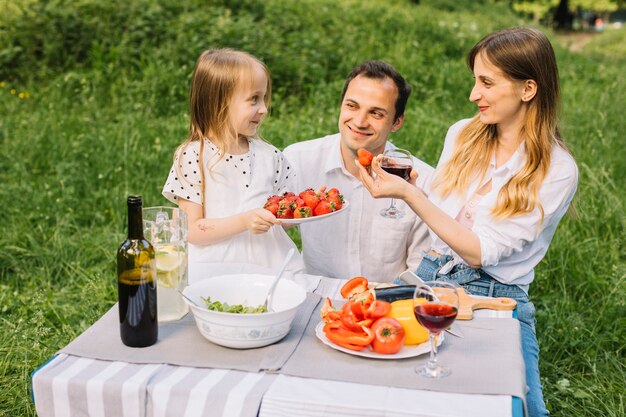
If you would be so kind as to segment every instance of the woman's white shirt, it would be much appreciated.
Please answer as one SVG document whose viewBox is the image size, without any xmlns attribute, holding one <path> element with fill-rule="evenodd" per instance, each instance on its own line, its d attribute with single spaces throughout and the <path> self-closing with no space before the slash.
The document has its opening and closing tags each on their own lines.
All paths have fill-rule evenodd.
<svg viewBox="0 0 626 417">
<path fill-rule="evenodd" d="M 454 219 L 463 206 L 470 200 L 480 186 L 491 178 L 492 182 L 491 189 L 478 204 L 472 230 L 480 240 L 482 269 L 500 282 L 517 285 L 526 291 L 534 278 L 534 268 L 545 256 L 559 222 L 566 212 L 575 194 L 578 181 L 578 169 L 572 156 L 559 146 L 554 146 L 551 155 L 550 168 L 539 190 L 538 197 L 544 211 L 543 222 L 538 206 L 530 213 L 501 220 L 494 219 L 490 214 L 491 210 L 495 205 L 499 191 L 506 182 L 525 165 L 525 148 L 523 143 L 506 163 L 496 168 L 495 163 L 495 154 L 491 156 L 491 161 L 483 182 L 479 184 L 478 178 L 472 182 L 464 195 L 453 194 L 443 197 L 433 190 L 429 191 L 429 199 Z M 435 176 L 442 166 L 451 158 L 458 135 L 462 129 L 471 119 L 465 119 L 454 124 L 448 131 Z M 440 253 L 453 255 L 457 261 L 464 263 L 456 253 L 431 230 L 434 250 Z"/>
</svg>

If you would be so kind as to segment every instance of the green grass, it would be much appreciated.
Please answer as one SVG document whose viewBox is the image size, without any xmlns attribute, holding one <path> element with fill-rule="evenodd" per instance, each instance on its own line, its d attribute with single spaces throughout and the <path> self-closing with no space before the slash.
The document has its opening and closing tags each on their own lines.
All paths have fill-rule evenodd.
<svg viewBox="0 0 626 417">
<path fill-rule="evenodd" d="M 142 193 L 148 206 L 166 203 L 160 192 L 169 168 L 173 151 L 187 130 L 186 99 L 189 78 L 196 56 L 205 48 L 225 45 L 247 50 L 264 59 L 272 73 L 275 90 L 273 113 L 263 128 L 264 137 L 281 148 L 290 143 L 336 132 L 339 95 L 348 70 L 365 59 L 385 58 L 405 75 L 413 87 L 404 128 L 393 137 L 394 143 L 410 149 L 430 164 L 436 164 L 447 126 L 475 110 L 467 99 L 473 78 L 464 65 L 464 55 L 481 36 L 497 28 L 524 24 L 501 4 L 485 0 L 464 7 L 455 1 L 436 9 L 434 0 L 415 5 L 407 1 L 342 1 L 324 0 L 210 1 L 139 0 L 135 2 L 82 0 L 67 2 L 21 1 L 22 13 L 14 7 L 0 17 L 0 200 L 4 219 L 0 247 L 0 417 L 35 416 L 30 397 L 30 373 L 99 318 L 116 300 L 115 251 L 124 237 L 125 197 L 130 193 Z M 562 131 L 579 164 L 578 219 L 564 219 L 530 290 L 537 307 L 542 376 L 547 404 L 554 416 L 624 416 L 626 375 L 624 356 L 625 334 L 626 267 L 624 261 L 624 150 L 626 79 L 625 30 L 599 34 L 581 52 L 573 53 L 561 48 L 556 35 L 550 34 L 556 47 L 563 87 Z"/>
</svg>

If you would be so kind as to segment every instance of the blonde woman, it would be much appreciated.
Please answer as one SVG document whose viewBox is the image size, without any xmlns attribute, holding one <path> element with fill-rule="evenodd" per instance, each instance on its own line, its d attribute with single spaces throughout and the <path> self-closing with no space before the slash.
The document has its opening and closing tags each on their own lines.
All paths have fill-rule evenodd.
<svg viewBox="0 0 626 417">
<path fill-rule="evenodd" d="M 190 269 L 199 263 L 242 263 L 257 264 L 267 268 L 278 269 L 290 248 L 295 246 L 272 213 L 262 208 L 268 196 L 293 190 L 289 164 L 279 150 L 260 138 L 257 131 L 270 106 L 271 82 L 267 68 L 260 60 L 245 52 L 229 49 L 215 49 L 203 52 L 197 61 L 192 78 L 190 92 L 190 127 L 188 137 L 175 152 L 173 164 L 163 190 L 163 195 L 187 213 L 189 225 L 189 255 Z M 292 258 L 287 270 L 294 272 L 303 270 L 304 265 L 299 254 Z"/>
<path fill-rule="evenodd" d="M 394 197 L 403 199 L 429 227 L 433 243 L 416 272 L 421 278 L 452 280 L 463 286 L 468 292 L 479 295 L 512 297 L 517 300 L 528 386 L 527 404 L 530 417 L 548 415 L 543 399 L 538 366 L 539 349 L 535 333 L 535 309 L 528 296 L 530 285 L 534 278 L 534 268 L 545 255 L 560 220 L 568 209 L 577 188 L 578 170 L 575 161 L 563 142 L 557 126 L 559 91 L 558 71 L 554 52 L 548 39 L 538 30 L 527 28 L 515 28 L 495 32 L 482 39 L 469 53 L 467 62 L 476 79 L 469 99 L 477 105 L 479 113 L 471 119 L 459 121 L 449 129 L 429 194 L 396 176 L 385 173 L 380 167 L 380 157 L 372 165 L 375 178 L 361 168 L 361 179 L 374 197 Z"/>
</svg>

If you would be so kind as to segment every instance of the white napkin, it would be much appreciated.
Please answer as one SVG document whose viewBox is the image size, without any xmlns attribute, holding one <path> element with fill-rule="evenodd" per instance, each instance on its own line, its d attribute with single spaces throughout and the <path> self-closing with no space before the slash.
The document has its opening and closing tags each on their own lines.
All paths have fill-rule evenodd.
<svg viewBox="0 0 626 417">
<path fill-rule="evenodd" d="M 512 414 L 512 401 L 510 396 L 500 395 L 486 395 L 446 393 L 395 388 L 334 381 L 327 381 L 279 375 L 265 394 L 258 417 L 280 417 L 284 416 L 317 417 L 331 416 L 336 417 L 402 417 L 406 416 L 421 417 L 500 417 Z"/>
</svg>

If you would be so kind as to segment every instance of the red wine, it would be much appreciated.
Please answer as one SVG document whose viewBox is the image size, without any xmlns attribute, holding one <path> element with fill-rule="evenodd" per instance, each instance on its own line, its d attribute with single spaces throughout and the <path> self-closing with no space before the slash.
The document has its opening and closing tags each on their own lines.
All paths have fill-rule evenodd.
<svg viewBox="0 0 626 417">
<path fill-rule="evenodd" d="M 413 168 L 409 165 L 404 165 L 399 164 L 395 165 L 381 165 L 381 168 L 385 171 L 389 173 L 400 177 L 408 181 L 410 177 L 410 173 Z"/>
<path fill-rule="evenodd" d="M 155 252 L 153 246 L 144 238 L 142 216 L 142 200 L 140 196 L 129 196 L 127 200 L 128 212 L 128 237 L 121 245 L 117 253 L 118 291 L 120 333 L 122 341 L 125 345 L 133 347 L 144 347 L 152 345 L 157 341 L 158 333 L 157 307 L 156 267 Z"/>
<path fill-rule="evenodd" d="M 447 304 L 432 302 L 428 302 L 414 308 L 414 312 L 415 316 L 422 326 L 423 326 L 433 333 L 438 333 L 442 330 L 449 327 L 454 321 L 457 315 L 458 309 Z"/>
</svg>

